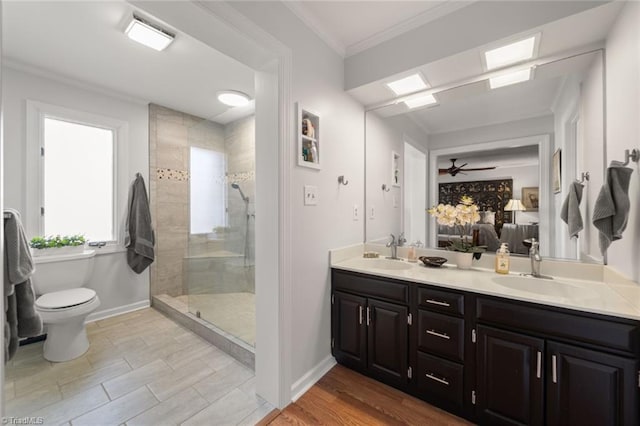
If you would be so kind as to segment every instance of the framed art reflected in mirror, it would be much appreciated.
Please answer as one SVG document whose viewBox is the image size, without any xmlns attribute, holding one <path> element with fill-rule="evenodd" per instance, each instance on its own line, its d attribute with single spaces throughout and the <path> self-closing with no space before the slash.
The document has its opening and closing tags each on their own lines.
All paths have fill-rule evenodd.
<svg viewBox="0 0 640 426">
<path fill-rule="evenodd" d="M 521 191 L 521 199 L 526 211 L 538 211 L 539 205 L 539 187 L 523 187 Z"/>
</svg>

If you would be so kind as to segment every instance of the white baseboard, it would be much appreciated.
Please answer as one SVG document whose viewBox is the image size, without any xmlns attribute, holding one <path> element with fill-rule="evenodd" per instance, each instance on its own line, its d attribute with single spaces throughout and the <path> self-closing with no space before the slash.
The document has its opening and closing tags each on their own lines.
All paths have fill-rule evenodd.
<svg viewBox="0 0 640 426">
<path fill-rule="evenodd" d="M 127 313 L 146 308 L 150 307 L 150 300 L 144 300 L 138 302 L 109 309 L 95 312 L 88 316 L 85 323 L 88 323 Z"/>
<path fill-rule="evenodd" d="M 310 370 L 292 385 L 291 389 L 292 401 L 293 403 L 298 399 L 307 391 L 335 365 L 336 365 L 336 359 L 330 355 L 323 360 Z"/>
</svg>

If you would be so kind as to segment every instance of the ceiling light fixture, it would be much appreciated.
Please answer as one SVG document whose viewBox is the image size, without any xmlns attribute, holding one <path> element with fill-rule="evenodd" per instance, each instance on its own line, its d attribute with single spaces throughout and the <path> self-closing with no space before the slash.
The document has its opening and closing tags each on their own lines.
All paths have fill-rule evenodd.
<svg viewBox="0 0 640 426">
<path fill-rule="evenodd" d="M 427 84 L 424 81 L 419 74 L 414 74 L 409 76 L 386 84 L 396 95 L 402 95 L 414 92 L 428 88 Z"/>
<path fill-rule="evenodd" d="M 436 104 L 437 102 L 436 98 L 431 94 L 423 95 L 417 96 L 407 100 L 403 101 L 408 107 L 412 109 L 428 105 Z"/>
<path fill-rule="evenodd" d="M 217 99 L 222 103 L 228 106 L 234 107 L 238 107 L 247 105 L 250 101 L 250 96 L 242 92 L 233 90 L 229 90 L 227 91 L 222 91 L 217 93 Z"/>
<path fill-rule="evenodd" d="M 146 46 L 158 51 L 161 51 L 171 44 L 175 37 L 175 35 L 135 15 L 125 31 L 126 35 L 131 39 Z"/>
<path fill-rule="evenodd" d="M 491 89 L 494 89 L 518 83 L 530 80 L 532 68 L 527 68 L 513 72 L 496 77 L 490 78 L 489 83 Z"/>
<path fill-rule="evenodd" d="M 485 59 L 487 70 L 490 70 L 499 68 L 533 58 L 536 46 L 536 41 L 540 34 L 497 48 L 484 52 Z"/>
</svg>

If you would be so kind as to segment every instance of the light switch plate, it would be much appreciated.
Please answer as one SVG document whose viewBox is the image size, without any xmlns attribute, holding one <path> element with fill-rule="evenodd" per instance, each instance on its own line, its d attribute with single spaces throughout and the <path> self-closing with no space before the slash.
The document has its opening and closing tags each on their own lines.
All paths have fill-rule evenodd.
<svg viewBox="0 0 640 426">
<path fill-rule="evenodd" d="M 353 209 L 353 220 L 358 222 L 360 214 L 359 208 L 357 204 L 354 204 Z"/>
<path fill-rule="evenodd" d="M 317 186 L 305 185 L 304 188 L 304 205 L 306 206 L 310 206 L 317 205 L 318 203 L 318 190 Z"/>
</svg>

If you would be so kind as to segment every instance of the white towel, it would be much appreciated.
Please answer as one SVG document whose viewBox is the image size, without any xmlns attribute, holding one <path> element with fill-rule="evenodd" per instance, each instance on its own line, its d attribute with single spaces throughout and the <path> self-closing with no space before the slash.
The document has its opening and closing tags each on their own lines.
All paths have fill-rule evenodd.
<svg viewBox="0 0 640 426">
<path fill-rule="evenodd" d="M 577 238 L 580 231 L 584 228 L 583 221 L 580 210 L 580 205 L 583 194 L 584 185 L 578 182 L 573 182 L 569 188 L 569 192 L 562 206 L 560 216 L 563 221 L 568 225 L 570 237 L 573 238 Z"/>
<path fill-rule="evenodd" d="M 627 225 L 630 207 L 630 202 L 628 194 L 631 174 L 633 169 L 625 167 L 623 163 L 613 160 L 607 170 L 606 181 L 599 194 L 594 207 L 593 219 L 593 223 L 599 232 L 599 242 L 601 253 L 604 255 L 612 242 L 622 238 L 622 234 Z"/>
</svg>

